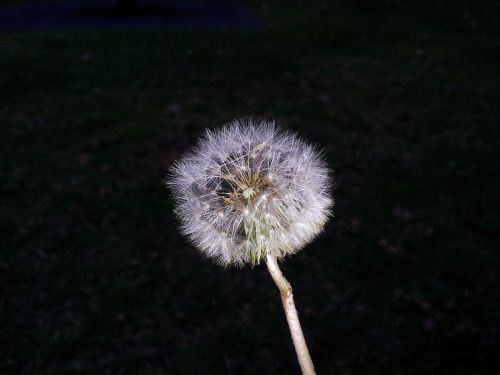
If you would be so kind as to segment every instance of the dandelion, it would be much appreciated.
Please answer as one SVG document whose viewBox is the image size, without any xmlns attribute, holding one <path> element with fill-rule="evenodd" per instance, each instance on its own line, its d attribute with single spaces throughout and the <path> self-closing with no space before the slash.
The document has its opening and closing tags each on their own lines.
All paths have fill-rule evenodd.
<svg viewBox="0 0 500 375">
<path fill-rule="evenodd" d="M 301 329 L 294 303 L 291 287 L 278 268 L 277 260 L 297 252 L 321 232 L 330 215 L 333 202 L 330 195 L 331 181 L 327 168 L 315 147 L 306 143 L 292 133 L 278 128 L 271 122 L 244 119 L 235 120 L 216 131 L 209 131 L 192 152 L 185 156 L 173 166 L 169 184 L 172 189 L 176 206 L 175 212 L 180 220 L 182 232 L 208 257 L 223 266 L 257 265 L 264 260 L 282 296 L 283 304 L 301 368 L 304 374 L 313 374 L 314 370 Z"/>
</svg>

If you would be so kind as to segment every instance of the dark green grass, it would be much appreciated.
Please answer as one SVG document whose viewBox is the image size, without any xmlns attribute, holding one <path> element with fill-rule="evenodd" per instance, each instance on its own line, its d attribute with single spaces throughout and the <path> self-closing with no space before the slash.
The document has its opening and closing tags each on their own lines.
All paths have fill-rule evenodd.
<svg viewBox="0 0 500 375">
<path fill-rule="evenodd" d="M 0 370 L 2 374 L 238 374 L 299 373 L 277 291 L 263 266 L 240 270 L 223 270 L 203 259 L 178 233 L 164 179 L 168 166 L 194 143 L 204 130 L 241 115 L 273 116 L 323 148 L 336 176 L 335 217 L 318 240 L 282 265 L 292 284 L 313 358 L 319 374 L 492 374 L 498 365 L 499 327 L 499 138 L 499 44 L 495 28 L 479 8 L 475 27 L 459 16 L 444 22 L 392 8 L 375 11 L 361 2 L 351 8 L 338 3 L 307 7 L 305 2 L 291 2 L 286 8 L 251 2 L 252 9 L 264 18 L 269 26 L 259 31 L 171 30 L 104 31 L 0 35 L 0 137 L 1 141 Z"/>
</svg>

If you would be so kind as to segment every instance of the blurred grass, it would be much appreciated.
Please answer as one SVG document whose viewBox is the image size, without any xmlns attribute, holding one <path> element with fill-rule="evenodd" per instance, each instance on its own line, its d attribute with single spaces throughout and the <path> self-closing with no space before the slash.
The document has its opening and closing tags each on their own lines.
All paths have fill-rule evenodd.
<svg viewBox="0 0 500 375">
<path fill-rule="evenodd" d="M 490 18 L 498 3 L 466 9 L 441 10 L 440 17 L 391 1 L 325 2 L 315 5 L 291 0 L 286 7 L 251 0 L 247 5 L 269 25 L 261 30 L 151 30 L 0 34 L 1 239 L 0 274 L 0 371 L 5 374 L 99 373 L 111 374 L 215 374 L 298 373 L 298 369 L 276 289 L 264 269 L 222 270 L 206 261 L 178 234 L 168 193 L 162 184 L 167 167 L 194 143 L 203 130 L 242 115 L 273 116 L 324 148 L 336 174 L 335 217 L 322 236 L 301 253 L 282 264 L 293 286 L 318 373 L 365 374 L 491 374 L 498 365 L 499 279 L 499 193 L 499 57 L 498 30 Z"/>
</svg>

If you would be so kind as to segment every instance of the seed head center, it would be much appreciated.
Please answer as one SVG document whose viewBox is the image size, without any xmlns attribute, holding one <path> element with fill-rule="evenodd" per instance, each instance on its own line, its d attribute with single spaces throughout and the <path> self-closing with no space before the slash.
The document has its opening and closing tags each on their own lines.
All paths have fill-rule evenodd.
<svg viewBox="0 0 500 375">
<path fill-rule="evenodd" d="M 248 201 L 250 201 L 257 193 L 257 189 L 254 187 L 247 187 L 247 188 L 243 190 L 242 194 L 244 198 Z"/>
</svg>

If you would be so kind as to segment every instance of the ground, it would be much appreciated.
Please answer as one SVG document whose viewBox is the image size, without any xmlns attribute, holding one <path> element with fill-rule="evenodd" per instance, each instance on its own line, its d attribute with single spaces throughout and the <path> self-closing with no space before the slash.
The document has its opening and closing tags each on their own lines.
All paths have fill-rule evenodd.
<svg viewBox="0 0 500 375">
<path fill-rule="evenodd" d="M 491 374 L 498 365 L 499 329 L 499 191 L 499 28 L 494 16 L 498 1 L 484 2 L 481 8 L 462 1 L 459 8 L 434 7 L 432 14 L 410 3 L 359 0 L 353 3 L 289 1 L 287 7 L 253 0 L 245 4 L 267 24 L 259 30 L 212 30 L 150 29 L 123 31 L 83 31 L 0 34 L 0 234 L 3 248 L 0 257 L 0 369 L 3 374 L 291 374 L 299 372 L 277 291 L 264 266 L 224 270 L 208 262 L 179 234 L 169 193 L 164 184 L 166 170 L 209 127 L 214 127 L 243 114 L 276 119 L 322 147 L 335 175 L 335 217 L 317 240 L 281 265 L 292 284 L 306 337 L 319 374 Z"/>
</svg>

